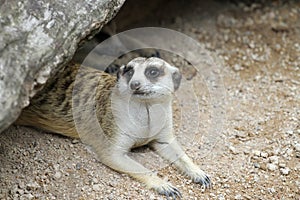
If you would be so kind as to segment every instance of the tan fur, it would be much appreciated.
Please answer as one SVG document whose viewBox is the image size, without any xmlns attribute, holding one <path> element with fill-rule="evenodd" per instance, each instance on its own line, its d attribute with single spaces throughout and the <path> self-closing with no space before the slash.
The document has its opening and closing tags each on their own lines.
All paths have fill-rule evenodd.
<svg viewBox="0 0 300 200">
<path fill-rule="evenodd" d="M 76 130 L 73 118 L 72 109 L 72 96 L 75 78 L 80 67 L 79 64 L 71 63 L 66 66 L 65 70 L 45 85 L 44 89 L 34 96 L 29 106 L 23 110 L 16 124 L 33 126 L 74 138 L 80 138 Z M 91 68 L 85 67 L 81 67 L 81 73 L 85 75 L 85 79 L 92 80 L 88 82 L 84 82 L 84 85 L 78 85 L 78 87 L 82 87 L 82 91 L 80 93 L 82 96 L 82 100 L 87 100 L 88 94 L 91 91 L 95 88 L 97 88 L 97 93 L 96 95 L 99 102 L 103 102 L 103 104 L 98 104 L 98 112 L 100 116 L 110 105 L 105 102 L 108 102 L 111 90 L 116 84 L 116 77 L 110 75 L 104 72 Z M 79 105 L 82 102 L 78 102 Z M 106 119 L 103 116 L 102 119 Z M 108 129 L 107 132 L 111 132 Z"/>
</svg>

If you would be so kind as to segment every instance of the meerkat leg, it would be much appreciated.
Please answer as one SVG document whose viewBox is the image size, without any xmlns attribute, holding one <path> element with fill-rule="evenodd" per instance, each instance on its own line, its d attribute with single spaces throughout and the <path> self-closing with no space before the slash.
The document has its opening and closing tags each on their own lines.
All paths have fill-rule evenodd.
<svg viewBox="0 0 300 200">
<path fill-rule="evenodd" d="M 211 182 L 209 177 L 195 164 L 193 162 L 186 154 L 173 136 L 170 140 L 169 138 L 166 142 L 164 141 L 158 141 L 153 143 L 152 146 L 160 156 L 174 164 L 176 167 L 193 180 L 193 182 L 198 183 L 202 185 L 206 188 L 208 188 L 211 186 Z"/>
<path fill-rule="evenodd" d="M 113 169 L 119 172 L 128 174 L 132 177 L 145 184 L 148 188 L 153 189 L 160 194 L 164 195 L 173 199 L 180 198 L 181 194 L 177 188 L 173 186 L 168 182 L 163 180 L 160 178 L 153 172 L 131 158 L 123 151 L 113 149 L 115 150 L 108 151 L 104 154 L 102 151 L 100 161 L 104 164 Z M 102 155 L 107 155 L 105 156 Z"/>
</svg>

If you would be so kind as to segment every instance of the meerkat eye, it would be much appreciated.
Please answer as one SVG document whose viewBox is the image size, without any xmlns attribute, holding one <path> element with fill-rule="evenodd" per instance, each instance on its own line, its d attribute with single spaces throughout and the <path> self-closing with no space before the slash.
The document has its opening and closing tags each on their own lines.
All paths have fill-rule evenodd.
<svg viewBox="0 0 300 200">
<path fill-rule="evenodd" d="M 123 74 L 124 75 L 125 75 L 130 78 L 132 77 L 134 73 L 134 69 L 131 67 L 125 67 Z"/>
<path fill-rule="evenodd" d="M 129 76 L 132 76 L 134 72 L 133 69 L 130 69 L 130 70 L 125 73 Z"/>
<path fill-rule="evenodd" d="M 151 78 L 155 78 L 159 76 L 160 74 L 160 70 L 158 68 L 154 67 L 151 67 L 147 69 L 145 73 L 146 76 Z"/>
</svg>

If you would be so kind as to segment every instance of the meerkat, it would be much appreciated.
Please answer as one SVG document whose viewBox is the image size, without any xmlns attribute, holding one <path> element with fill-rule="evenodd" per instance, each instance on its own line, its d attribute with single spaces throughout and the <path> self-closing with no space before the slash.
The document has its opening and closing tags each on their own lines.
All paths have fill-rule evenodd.
<svg viewBox="0 0 300 200">
<path fill-rule="evenodd" d="M 131 60 L 128 64 L 121 66 L 119 72 L 114 76 L 99 70 L 82 66 L 78 64 L 71 64 L 51 82 L 47 83 L 42 91 L 37 94 L 31 101 L 29 107 L 25 108 L 17 121 L 17 124 L 33 126 L 74 138 L 82 138 L 84 142 L 91 146 L 102 163 L 119 172 L 128 174 L 132 177 L 143 183 L 149 188 L 172 199 L 181 198 L 181 194 L 177 188 L 167 181 L 160 178 L 152 171 L 148 169 L 128 156 L 131 149 L 147 144 L 162 157 L 172 163 L 183 173 L 193 180 L 206 188 L 211 186 L 210 178 L 189 158 L 180 146 L 173 133 L 172 110 L 172 98 L 174 93 L 179 87 L 181 80 L 181 75 L 178 69 L 161 59 L 153 57 L 147 58 L 139 57 Z M 101 133 L 95 133 L 93 126 L 95 122 L 89 117 L 80 116 L 81 112 L 87 112 L 87 116 L 94 113 L 101 128 Z M 78 112 L 79 116 L 74 116 L 74 108 L 80 108 Z M 88 102 L 96 102 L 89 108 Z M 95 96 L 91 95 L 94 90 Z"/>
</svg>

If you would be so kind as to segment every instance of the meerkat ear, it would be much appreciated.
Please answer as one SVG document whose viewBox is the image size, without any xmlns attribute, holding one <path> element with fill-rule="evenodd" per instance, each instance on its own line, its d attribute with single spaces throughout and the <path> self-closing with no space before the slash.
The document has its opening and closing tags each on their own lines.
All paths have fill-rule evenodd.
<svg viewBox="0 0 300 200">
<path fill-rule="evenodd" d="M 105 72 L 113 75 L 117 74 L 120 68 L 120 66 L 116 64 L 113 64 L 109 66 L 105 69 Z"/>
<path fill-rule="evenodd" d="M 176 91 L 179 87 L 181 82 L 182 76 L 178 69 L 176 71 L 172 73 L 172 78 L 174 87 L 174 91 Z"/>
<path fill-rule="evenodd" d="M 123 74 L 124 68 L 127 66 L 123 65 L 122 65 L 117 72 L 117 80 L 119 80 L 121 74 Z"/>
</svg>

